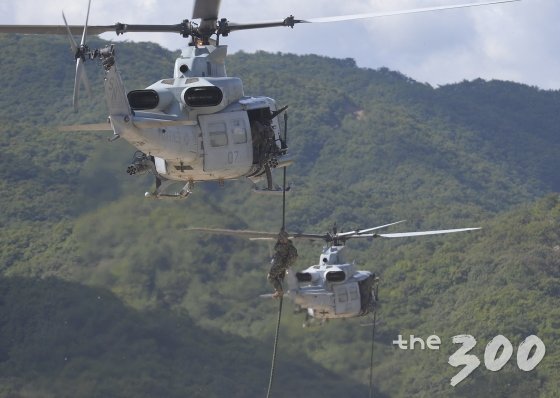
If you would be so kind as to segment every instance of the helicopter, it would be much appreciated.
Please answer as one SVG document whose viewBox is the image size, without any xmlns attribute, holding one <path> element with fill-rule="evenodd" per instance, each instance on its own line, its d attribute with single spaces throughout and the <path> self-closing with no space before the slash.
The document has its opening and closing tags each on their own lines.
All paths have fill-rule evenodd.
<svg viewBox="0 0 560 398">
<path fill-rule="evenodd" d="M 348 262 L 345 255 L 346 241 L 351 239 L 398 238 L 446 234 L 479 230 L 480 227 L 410 232 L 388 233 L 377 233 L 377 231 L 406 221 L 402 220 L 366 229 L 358 229 L 346 232 L 338 232 L 336 223 L 331 232 L 325 234 L 301 233 L 288 233 L 289 239 L 322 240 L 326 243 L 321 252 L 318 263 L 302 270 L 297 272 L 288 269 L 285 276 L 288 288 L 284 295 L 295 303 L 296 308 L 306 311 L 305 327 L 309 324 L 309 320 L 316 319 L 323 321 L 330 319 L 351 318 L 362 317 L 374 311 L 378 303 L 377 286 L 379 279 L 373 272 L 365 270 L 357 270 L 355 262 Z M 202 228 L 193 227 L 186 230 L 192 231 L 213 233 L 245 237 L 254 240 L 275 240 L 279 235 L 275 233 L 241 230 Z M 274 295 L 263 295 L 260 297 L 274 297 Z"/>
<path fill-rule="evenodd" d="M 90 91 L 90 84 L 85 72 L 84 62 L 99 59 L 104 72 L 104 91 L 109 115 L 106 123 L 66 126 L 61 127 L 60 131 L 113 131 L 110 142 L 122 137 L 137 149 L 126 171 L 131 175 L 154 174 L 156 190 L 146 193 L 145 197 L 162 198 L 184 198 L 191 195 L 195 182 L 216 181 L 221 184 L 226 180 L 247 178 L 254 183 L 254 192 L 275 193 L 290 189 L 274 184 L 272 169 L 287 167 L 294 162 L 281 135 L 280 114 L 286 111 L 287 106 L 279 107 L 274 99 L 263 96 L 246 96 L 240 77 L 227 77 L 225 65 L 227 45 L 220 45 L 220 38 L 237 31 L 275 27 L 291 27 L 304 23 L 324 23 L 513 2 L 521 0 L 504 0 L 421 8 L 390 12 L 362 14 L 306 19 L 297 19 L 292 15 L 277 21 L 249 23 L 235 23 L 219 17 L 220 0 L 195 0 L 191 20 L 186 19 L 177 24 L 163 25 L 138 25 L 122 23 L 102 26 L 88 26 L 91 0 L 89 0 L 84 26 L 68 25 L 63 12 L 64 25 L 0 25 L 0 33 L 47 34 L 67 34 L 76 64 L 73 105 L 77 111 L 79 94 L 82 86 Z M 87 34 L 99 34 L 112 31 L 119 35 L 129 32 L 165 32 L 178 33 L 191 41 L 174 64 L 173 77 L 162 79 L 143 89 L 127 92 L 117 67 L 115 45 L 111 44 L 100 49 L 93 49 L 87 46 Z M 266 179 L 266 188 L 258 188 L 255 183 Z M 81 41 L 77 43 L 73 35 L 80 35 Z"/>
</svg>

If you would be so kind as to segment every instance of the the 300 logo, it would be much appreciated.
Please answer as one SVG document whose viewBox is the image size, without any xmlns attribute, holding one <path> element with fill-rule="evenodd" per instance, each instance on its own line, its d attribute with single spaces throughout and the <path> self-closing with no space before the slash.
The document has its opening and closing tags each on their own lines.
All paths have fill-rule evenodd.
<svg viewBox="0 0 560 398">
<path fill-rule="evenodd" d="M 463 344 L 459 349 L 449 357 L 448 363 L 453 367 L 464 366 L 455 376 L 451 378 L 450 385 L 455 386 L 462 381 L 476 369 L 481 363 L 480 359 L 475 355 L 467 353 L 477 345 L 476 339 L 471 335 L 457 335 L 452 338 L 453 344 Z M 510 359 L 513 354 L 514 349 L 510 341 L 504 335 L 497 335 L 487 344 L 484 354 L 484 364 L 486 368 L 491 371 L 500 371 Z M 517 366 L 522 370 L 527 372 L 533 370 L 540 362 L 543 358 L 546 352 L 546 348 L 542 340 L 535 335 L 530 335 L 520 344 L 517 350 Z M 431 350 L 440 350 L 441 339 L 435 335 L 429 336 L 425 342 L 422 338 L 411 335 L 409 340 L 405 339 L 399 334 L 398 339 L 393 341 L 393 344 L 404 350 L 414 350 L 416 345 L 419 345 L 421 350 L 427 348 Z"/>
<path fill-rule="evenodd" d="M 456 352 L 449 357 L 448 363 L 454 367 L 465 365 L 465 367 L 456 375 L 452 378 L 450 384 L 455 386 L 462 381 L 480 365 L 480 361 L 474 354 L 467 354 L 476 344 L 476 339 L 470 335 L 458 335 L 453 337 L 453 343 L 463 345 Z M 513 353 L 513 347 L 510 341 L 504 335 L 497 335 L 487 344 L 484 354 L 484 364 L 486 368 L 491 371 L 498 371 L 504 367 L 511 357 Z M 546 347 L 540 338 L 534 335 L 529 335 L 519 346 L 517 352 L 517 364 L 520 369 L 527 372 L 532 370 L 538 365 L 545 355 Z M 501 348 L 504 348 L 499 357 L 496 356 Z M 535 348 L 532 356 L 530 356 L 532 349 Z"/>
</svg>

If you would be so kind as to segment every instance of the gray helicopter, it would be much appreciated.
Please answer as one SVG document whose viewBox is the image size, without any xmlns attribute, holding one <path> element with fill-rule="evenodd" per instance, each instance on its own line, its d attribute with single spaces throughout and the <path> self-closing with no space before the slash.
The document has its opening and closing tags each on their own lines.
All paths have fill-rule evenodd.
<svg viewBox="0 0 560 398">
<path fill-rule="evenodd" d="M 84 67 L 85 60 L 100 59 L 105 75 L 104 84 L 106 101 L 109 113 L 107 123 L 66 126 L 61 131 L 114 131 L 110 142 L 122 137 L 138 149 L 126 171 L 131 175 L 153 173 L 156 181 L 156 190 L 145 195 L 149 197 L 187 197 L 192 191 L 194 182 L 215 181 L 222 183 L 226 180 L 248 178 L 254 183 L 266 179 L 266 187 L 256 191 L 265 192 L 282 192 L 282 188 L 273 183 L 272 169 L 289 166 L 292 162 L 286 143 L 281 137 L 279 116 L 287 107 L 278 108 L 275 100 L 265 96 L 254 97 L 245 95 L 241 79 L 227 76 L 225 65 L 227 46 L 219 44 L 220 39 L 235 31 L 275 27 L 291 27 L 303 23 L 323 23 L 513 2 L 520 0 L 503 0 L 413 9 L 393 12 L 375 13 L 308 19 L 297 19 L 291 15 L 279 21 L 248 23 L 234 23 L 218 16 L 220 0 L 195 0 L 191 19 L 170 25 L 137 25 L 121 23 L 103 26 L 88 26 L 91 0 L 89 0 L 85 26 L 68 25 L 63 13 L 64 25 L 0 25 L 0 33 L 47 34 L 67 34 L 76 62 L 76 71 L 73 101 L 76 110 L 81 85 L 90 90 Z M 190 43 L 175 63 L 173 77 L 160 80 L 144 89 L 127 92 L 117 69 L 114 44 L 98 49 L 90 49 L 86 43 L 88 34 L 97 34 L 113 31 L 118 35 L 130 32 L 173 32 L 190 39 Z M 81 35 L 79 45 L 72 35 Z"/>
<path fill-rule="evenodd" d="M 287 271 L 285 276 L 288 290 L 283 294 L 293 301 L 297 308 L 307 311 L 306 322 L 313 318 L 321 320 L 344 318 L 351 318 L 364 316 L 372 312 L 378 303 L 376 288 L 378 279 L 374 273 L 364 270 L 357 270 L 355 262 L 349 263 L 345 257 L 345 244 L 347 240 L 359 238 L 398 238 L 455 233 L 479 230 L 480 228 L 468 228 L 392 233 L 377 233 L 377 231 L 404 222 L 403 220 L 370 228 L 354 230 L 346 232 L 338 232 L 336 225 L 332 231 L 325 234 L 293 233 L 288 234 L 290 239 L 322 240 L 326 242 L 320 255 L 318 264 L 309 267 L 299 272 Z M 279 234 L 266 232 L 223 229 L 199 228 L 189 228 L 190 231 L 207 232 L 245 237 L 254 240 L 276 240 Z M 270 297 L 273 295 L 263 295 L 263 297 Z"/>
</svg>

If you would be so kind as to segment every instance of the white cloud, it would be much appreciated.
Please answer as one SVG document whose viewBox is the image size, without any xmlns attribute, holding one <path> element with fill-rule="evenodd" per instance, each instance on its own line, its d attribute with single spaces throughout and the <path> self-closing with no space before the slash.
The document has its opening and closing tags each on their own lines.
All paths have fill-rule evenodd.
<svg viewBox="0 0 560 398">
<path fill-rule="evenodd" d="M 354 57 L 360 66 L 375 68 L 385 66 L 399 71 L 417 80 L 434 84 L 445 84 L 478 77 L 513 80 L 546 88 L 560 89 L 560 53 L 559 49 L 560 25 L 557 20 L 560 15 L 560 3 L 556 0 L 524 0 L 515 3 L 429 13 L 325 24 L 298 25 L 294 29 L 280 28 L 256 31 L 236 32 L 224 40 L 230 47 L 230 53 L 241 49 L 250 52 L 260 49 L 268 51 L 294 52 L 300 54 L 315 53 L 339 58 Z M 301 19 L 316 17 L 465 3 L 467 0 L 350 0 L 340 2 L 321 0 L 285 0 L 281 2 L 269 0 L 222 0 L 220 15 L 236 22 L 248 22 L 268 20 L 281 20 L 291 14 Z M 116 22 L 174 24 L 191 17 L 193 1 L 162 0 L 121 1 L 93 0 L 89 24 L 108 25 Z M 55 7 L 39 0 L 20 0 L 0 3 L 0 24 L 60 24 L 62 8 L 71 24 L 83 24 L 87 4 L 85 0 L 58 0 Z M 174 34 L 127 34 L 123 39 L 141 41 L 155 41 L 168 48 L 175 50 L 186 45 L 186 40 Z M 116 34 L 105 34 L 104 39 L 116 40 Z"/>
</svg>

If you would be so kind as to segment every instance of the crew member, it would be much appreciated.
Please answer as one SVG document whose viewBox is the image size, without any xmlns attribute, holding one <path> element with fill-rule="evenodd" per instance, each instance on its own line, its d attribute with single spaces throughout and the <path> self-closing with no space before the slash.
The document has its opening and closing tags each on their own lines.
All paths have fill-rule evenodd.
<svg viewBox="0 0 560 398">
<path fill-rule="evenodd" d="M 273 297 L 277 298 L 283 295 L 282 282 L 284 279 L 287 269 L 294 264 L 298 256 L 297 250 L 289 238 L 287 231 L 281 230 L 278 236 L 278 239 L 274 249 L 275 253 L 272 260 L 272 265 L 267 277 L 269 282 L 272 284 L 275 290 Z"/>
</svg>

